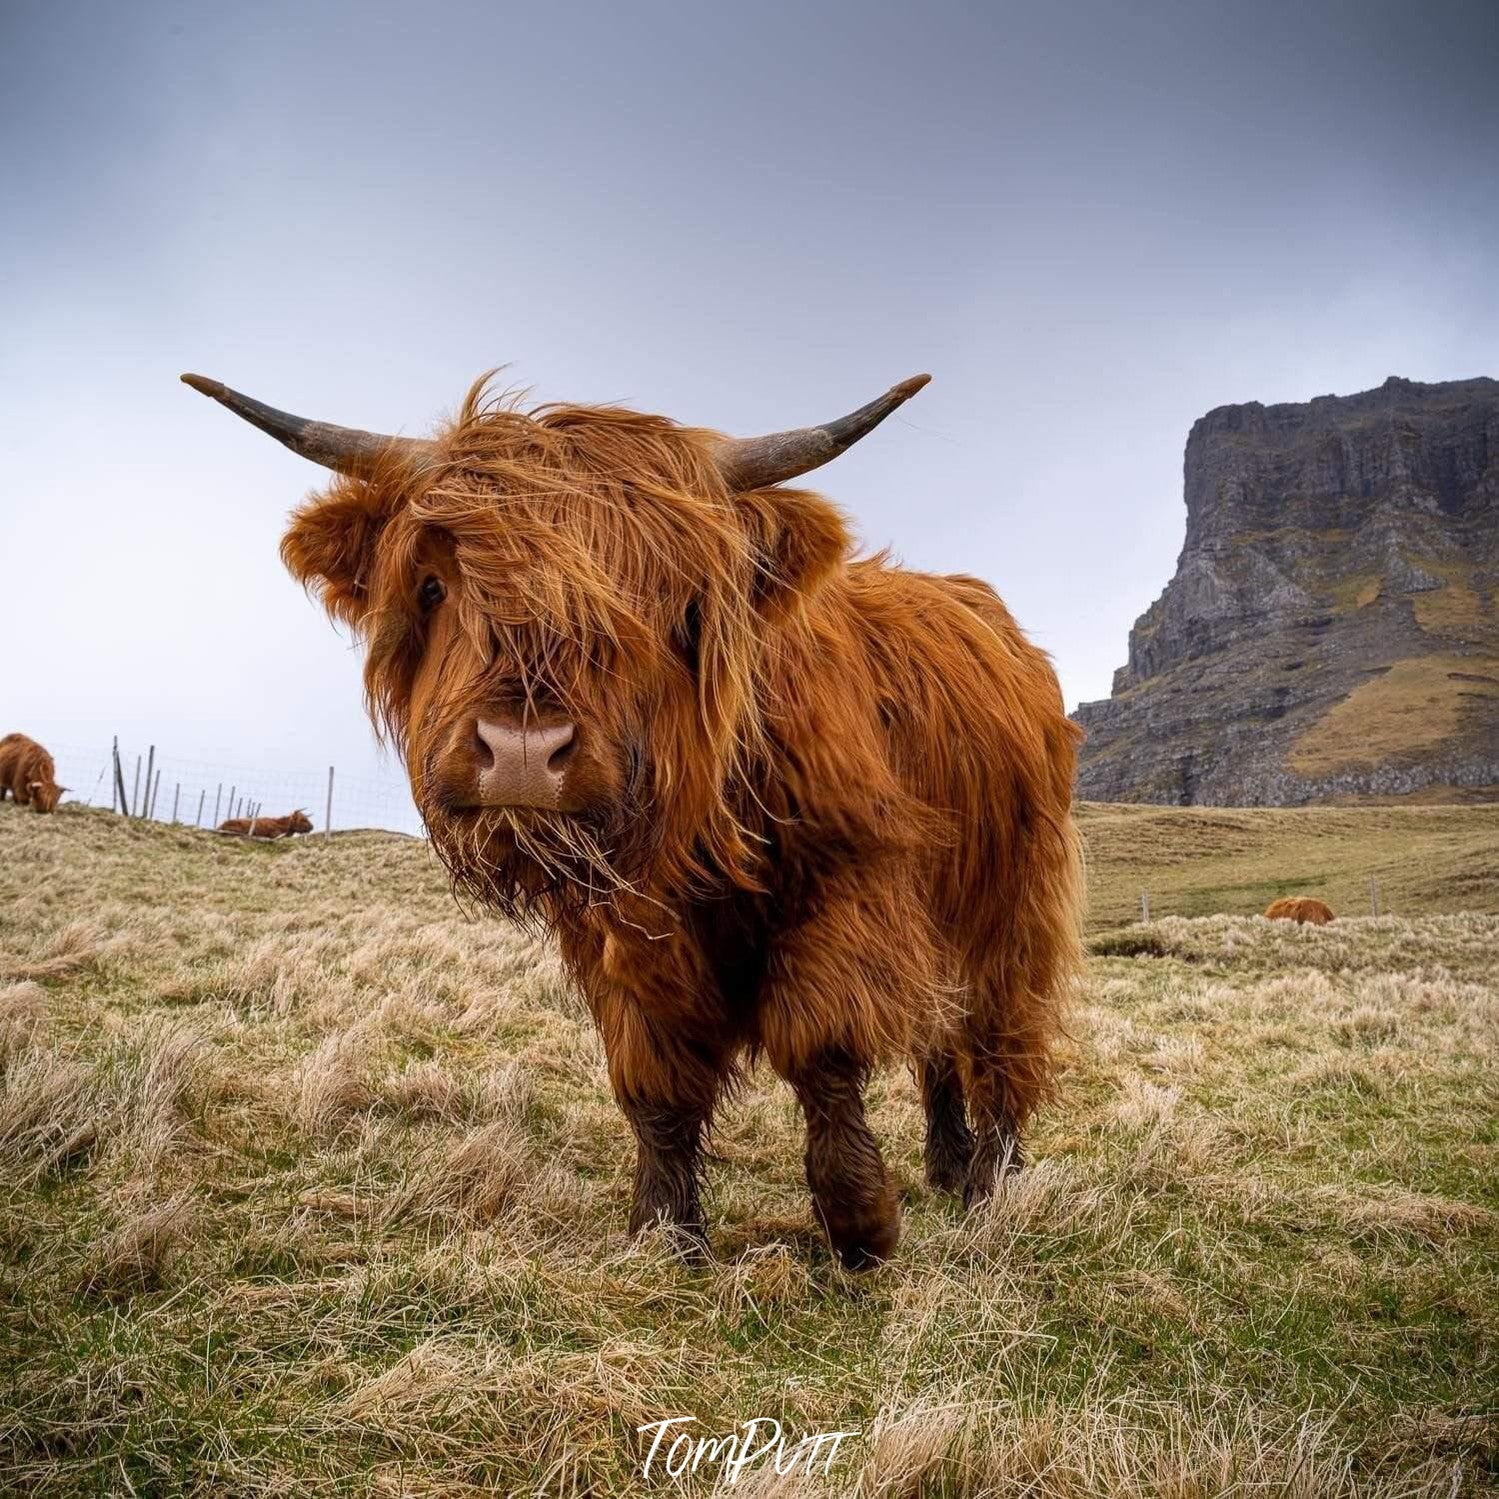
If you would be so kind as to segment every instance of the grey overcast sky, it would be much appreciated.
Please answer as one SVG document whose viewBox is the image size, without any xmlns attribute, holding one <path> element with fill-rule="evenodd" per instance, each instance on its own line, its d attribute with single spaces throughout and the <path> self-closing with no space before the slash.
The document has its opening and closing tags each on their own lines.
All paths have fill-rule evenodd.
<svg viewBox="0 0 1499 1499">
<path fill-rule="evenodd" d="M 357 654 L 281 571 L 275 551 L 285 515 L 318 473 L 176 382 L 195 369 L 304 414 L 419 433 L 492 364 L 545 398 L 619 401 L 737 432 L 796 425 L 842 413 L 913 371 L 932 371 L 929 390 L 820 479 L 871 548 L 888 545 L 911 566 L 984 575 L 1056 661 L 1069 703 L 1106 695 L 1131 623 L 1167 582 L 1182 538 L 1181 453 L 1190 422 L 1213 405 L 1360 391 L 1394 373 L 1427 381 L 1499 373 L 1499 4 L 1362 0 L 1012 4 L 662 4 L 76 3 L 0 0 L 0 725 L 89 751 L 121 738 L 218 765 L 325 766 L 390 784 L 361 710 Z"/>
</svg>

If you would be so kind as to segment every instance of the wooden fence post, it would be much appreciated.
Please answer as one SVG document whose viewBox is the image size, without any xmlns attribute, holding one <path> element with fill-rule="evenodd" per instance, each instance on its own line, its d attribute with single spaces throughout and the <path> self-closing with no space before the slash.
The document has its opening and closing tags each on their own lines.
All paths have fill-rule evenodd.
<svg viewBox="0 0 1499 1499">
<path fill-rule="evenodd" d="M 1370 881 L 1370 901 L 1371 915 L 1375 917 L 1379 916 L 1379 908 L 1377 882 L 1375 878 L 1371 876 Z"/>
<path fill-rule="evenodd" d="M 141 757 L 137 754 L 130 804 L 130 814 L 133 818 L 137 813 L 137 808 L 139 799 L 140 783 Z"/>
<path fill-rule="evenodd" d="M 334 777 L 334 767 L 330 766 L 328 772 L 328 778 L 325 814 L 325 838 L 331 837 L 331 808 L 333 795 Z"/>
<path fill-rule="evenodd" d="M 236 787 L 231 785 L 227 807 L 226 816 L 229 820 L 236 816 L 235 809 L 235 797 Z"/>
<path fill-rule="evenodd" d="M 1150 909 L 1148 892 L 1142 888 L 1141 893 L 1141 917 L 1142 923 L 1148 924 L 1150 920 Z"/>
<path fill-rule="evenodd" d="M 200 790 L 200 798 L 194 824 L 195 828 L 201 826 L 201 821 L 206 794 L 206 788 Z"/>
<path fill-rule="evenodd" d="M 149 819 L 151 815 L 151 809 L 155 745 L 151 744 L 148 750 L 145 781 L 145 796 L 140 808 L 141 816 L 145 819 Z"/>
<path fill-rule="evenodd" d="M 171 821 L 174 826 L 178 821 L 178 812 L 180 793 L 180 782 L 174 784 L 174 792 Z"/>
<path fill-rule="evenodd" d="M 150 786 L 147 816 L 154 820 L 155 816 L 155 810 L 160 787 L 160 783 L 162 771 L 159 767 L 155 773 L 154 781 Z"/>
<path fill-rule="evenodd" d="M 216 784 L 216 791 L 215 804 L 213 816 L 213 826 L 216 830 L 220 821 L 220 805 L 222 789 L 222 783 Z"/>
</svg>

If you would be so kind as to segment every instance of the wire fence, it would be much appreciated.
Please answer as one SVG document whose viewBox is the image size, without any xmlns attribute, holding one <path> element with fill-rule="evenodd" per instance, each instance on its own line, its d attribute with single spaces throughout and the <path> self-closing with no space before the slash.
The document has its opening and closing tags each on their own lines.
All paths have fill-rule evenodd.
<svg viewBox="0 0 1499 1499">
<path fill-rule="evenodd" d="M 137 818 L 211 829 L 232 817 L 280 817 L 298 810 L 306 813 L 316 832 L 374 827 L 420 836 L 424 830 L 403 776 L 393 776 L 389 781 L 342 772 L 335 766 L 304 770 L 272 769 L 179 757 L 158 746 L 116 744 L 96 747 L 49 743 L 59 783 L 69 788 L 63 800 L 114 810 Z"/>
</svg>

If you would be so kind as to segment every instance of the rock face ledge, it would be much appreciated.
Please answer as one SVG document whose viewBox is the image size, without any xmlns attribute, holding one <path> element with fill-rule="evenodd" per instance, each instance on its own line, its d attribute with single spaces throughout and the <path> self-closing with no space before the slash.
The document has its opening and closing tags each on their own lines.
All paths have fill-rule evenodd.
<svg viewBox="0 0 1499 1499">
<path fill-rule="evenodd" d="M 1220 406 L 1194 423 L 1185 450 L 1186 539 L 1173 580 L 1135 624 L 1109 700 L 1080 705 L 1075 716 L 1087 731 L 1078 786 L 1082 798 L 1171 804 L 1290 805 L 1349 799 L 1411 797 L 1420 800 L 1499 800 L 1499 382 L 1488 378 L 1426 385 L 1392 377 L 1374 391 L 1295 404 Z"/>
</svg>

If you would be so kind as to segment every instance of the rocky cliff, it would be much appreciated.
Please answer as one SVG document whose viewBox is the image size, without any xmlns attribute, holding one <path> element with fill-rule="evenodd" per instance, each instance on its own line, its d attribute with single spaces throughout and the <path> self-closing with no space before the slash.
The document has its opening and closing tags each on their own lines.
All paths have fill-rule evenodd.
<svg viewBox="0 0 1499 1499">
<path fill-rule="evenodd" d="M 1372 392 L 1267 407 L 1257 402 L 1214 409 L 1192 426 L 1185 453 L 1186 538 L 1174 578 L 1130 632 L 1128 663 L 1116 673 L 1111 699 L 1079 706 L 1076 717 L 1087 731 L 1078 791 L 1084 798 L 1177 804 L 1280 805 L 1369 797 L 1442 800 L 1499 798 L 1499 380 L 1421 384 L 1392 377 Z"/>
</svg>

